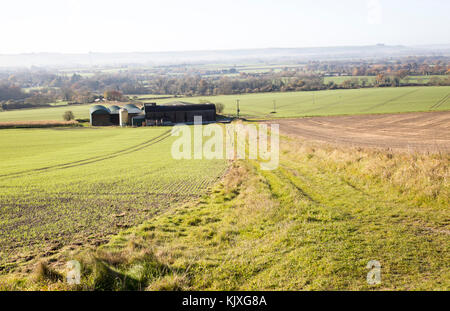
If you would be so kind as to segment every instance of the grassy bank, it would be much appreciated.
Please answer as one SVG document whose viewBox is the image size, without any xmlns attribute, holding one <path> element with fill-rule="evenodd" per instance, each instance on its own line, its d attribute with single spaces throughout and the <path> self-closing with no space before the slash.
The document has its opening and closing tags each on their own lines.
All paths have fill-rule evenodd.
<svg viewBox="0 0 450 311">
<path fill-rule="evenodd" d="M 273 171 L 260 171 L 258 162 L 236 161 L 225 177 L 206 195 L 194 203 L 186 203 L 161 214 L 141 225 L 124 231 L 102 247 L 75 253 L 66 252 L 60 262 L 39 265 L 32 278 L 11 277 L 3 279 L 3 289 L 70 289 L 52 270 L 63 273 L 65 261 L 74 258 L 82 263 L 82 284 L 72 288 L 88 290 L 96 289 L 197 290 L 343 290 L 388 289 L 393 290 L 450 289 L 449 241 L 449 155 L 418 155 L 356 149 L 338 149 L 283 138 L 280 167 Z M 382 281 L 380 285 L 371 286 L 366 283 L 367 263 L 371 260 L 378 260 L 382 266 Z"/>
</svg>

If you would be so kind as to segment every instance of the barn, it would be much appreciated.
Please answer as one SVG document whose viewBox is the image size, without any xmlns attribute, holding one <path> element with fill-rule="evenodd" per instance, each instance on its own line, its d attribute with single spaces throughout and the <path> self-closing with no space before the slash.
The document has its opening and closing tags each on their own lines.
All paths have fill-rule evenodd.
<svg viewBox="0 0 450 311">
<path fill-rule="evenodd" d="M 216 121 L 216 108 L 214 104 L 195 104 L 178 101 L 177 101 L 162 105 L 157 105 L 154 103 L 144 105 L 145 119 L 147 125 L 158 125 L 182 123 L 194 123 L 194 116 L 201 116 L 204 123 L 205 122 L 211 122 Z"/>
<path fill-rule="evenodd" d="M 126 104 L 123 108 L 127 111 L 128 117 L 125 123 L 128 125 L 132 125 L 133 123 L 133 119 L 138 116 L 142 118 L 143 116 L 143 111 L 139 108 L 133 104 Z"/>
<path fill-rule="evenodd" d="M 107 126 L 112 125 L 111 121 L 111 117 L 110 110 L 104 106 L 100 105 L 96 105 L 90 108 L 90 124 L 93 126 Z"/>
<path fill-rule="evenodd" d="M 127 104 L 122 107 L 115 105 L 111 106 L 108 108 L 104 106 L 100 105 L 96 105 L 90 108 L 90 121 L 92 126 L 103 126 L 120 125 L 122 121 L 123 125 L 134 125 L 133 120 L 136 119 L 143 120 L 144 116 L 143 111 L 134 104 Z"/>
<path fill-rule="evenodd" d="M 216 109 L 214 104 L 194 104 L 180 101 L 177 101 L 162 105 L 157 105 L 154 103 L 144 104 L 143 110 L 132 104 L 127 104 L 122 107 L 115 105 L 108 107 L 100 105 L 96 105 L 90 108 L 90 120 L 92 126 L 130 125 L 134 126 L 151 125 L 168 125 L 180 123 L 184 123 L 189 124 L 194 122 L 194 116 L 201 116 L 203 122 L 212 122 L 216 121 Z"/>
<path fill-rule="evenodd" d="M 110 121 L 112 124 L 113 125 L 119 125 L 119 113 L 120 109 L 122 108 L 116 105 L 114 105 L 109 107 L 110 113 Z"/>
</svg>

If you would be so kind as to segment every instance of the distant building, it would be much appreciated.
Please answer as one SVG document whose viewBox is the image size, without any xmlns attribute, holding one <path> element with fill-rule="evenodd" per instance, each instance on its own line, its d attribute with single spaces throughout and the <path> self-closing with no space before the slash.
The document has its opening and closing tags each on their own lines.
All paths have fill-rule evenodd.
<svg viewBox="0 0 450 311">
<path fill-rule="evenodd" d="M 177 101 L 162 105 L 157 105 L 154 103 L 147 104 L 141 109 L 133 104 L 127 104 L 122 107 L 115 105 L 108 107 L 100 105 L 96 105 L 90 108 L 90 120 L 92 126 L 130 125 L 135 126 L 139 126 L 168 125 L 180 123 L 185 123 L 189 124 L 194 122 L 194 116 L 201 116 L 203 122 L 212 122 L 216 121 L 216 108 L 214 104 L 195 104 Z"/>
<path fill-rule="evenodd" d="M 101 105 L 96 105 L 90 108 L 90 124 L 93 126 L 105 126 L 112 125 L 110 118 L 110 110 L 107 108 Z"/>
<path fill-rule="evenodd" d="M 111 106 L 108 108 L 104 106 L 100 105 L 96 105 L 90 108 L 90 122 L 92 126 L 102 126 L 121 125 L 121 120 L 124 125 L 133 125 L 133 119 L 139 117 L 142 119 L 144 118 L 144 114 L 142 110 L 136 106 L 132 104 L 128 104 L 122 107 L 115 105 Z M 125 111 L 125 113 L 122 112 Z"/>
<path fill-rule="evenodd" d="M 154 103 L 148 104 L 144 104 L 145 118 L 146 125 L 158 125 L 182 123 L 194 123 L 194 116 L 201 116 L 203 121 L 209 122 L 216 121 L 216 108 L 214 104 L 195 104 L 177 101 L 162 105 L 157 105 Z"/>
<path fill-rule="evenodd" d="M 116 106 L 118 105 L 114 105 L 109 107 L 110 113 L 110 120 L 113 126 L 114 125 L 119 125 L 119 112 L 121 108 L 122 107 Z"/>
</svg>

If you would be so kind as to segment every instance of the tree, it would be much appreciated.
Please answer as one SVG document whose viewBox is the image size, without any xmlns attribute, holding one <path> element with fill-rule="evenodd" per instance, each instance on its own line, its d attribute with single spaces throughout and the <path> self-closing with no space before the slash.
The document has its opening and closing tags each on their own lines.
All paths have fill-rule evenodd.
<svg viewBox="0 0 450 311">
<path fill-rule="evenodd" d="M 437 77 L 433 77 L 429 80 L 428 84 L 434 86 L 439 86 L 441 81 L 441 79 Z"/>
<path fill-rule="evenodd" d="M 74 120 L 74 115 L 72 111 L 67 111 L 63 114 L 63 118 L 65 121 L 69 121 Z"/>
<path fill-rule="evenodd" d="M 109 90 L 104 92 L 104 98 L 111 101 L 118 101 L 122 100 L 123 97 L 121 92 L 119 91 L 113 90 Z"/>
<path fill-rule="evenodd" d="M 385 76 L 382 74 L 378 74 L 376 77 L 376 82 L 378 86 L 383 86 L 385 84 L 386 80 Z"/>
<path fill-rule="evenodd" d="M 405 79 L 408 75 L 408 71 L 406 70 L 401 70 L 397 72 L 396 76 L 399 77 L 400 81 L 402 79 Z"/>
<path fill-rule="evenodd" d="M 400 86 L 400 78 L 396 76 L 394 76 L 391 80 L 391 86 L 396 87 Z"/>
<path fill-rule="evenodd" d="M 71 101 L 75 95 L 75 93 L 72 89 L 65 87 L 63 89 L 62 87 L 60 91 L 61 93 L 61 99 L 65 101 Z"/>
<path fill-rule="evenodd" d="M 222 113 L 224 109 L 224 104 L 222 103 L 215 103 L 216 108 L 216 112 L 218 113 Z"/>
<path fill-rule="evenodd" d="M 361 78 L 361 85 L 363 88 L 367 86 L 368 86 L 368 84 L 369 80 L 366 78 Z"/>
</svg>

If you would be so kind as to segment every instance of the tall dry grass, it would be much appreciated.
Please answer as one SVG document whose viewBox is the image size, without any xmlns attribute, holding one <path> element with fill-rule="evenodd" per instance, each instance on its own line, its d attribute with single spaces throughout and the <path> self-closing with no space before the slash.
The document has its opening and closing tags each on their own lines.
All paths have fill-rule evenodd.
<svg viewBox="0 0 450 311">
<path fill-rule="evenodd" d="M 15 128 L 38 128 L 59 127 L 72 127 L 81 126 L 76 120 L 67 121 L 45 120 L 43 121 L 16 121 L 0 122 L 0 129 Z"/>
<path fill-rule="evenodd" d="M 449 179 L 450 173 L 449 169 L 450 159 L 450 154 L 446 152 L 432 153 L 406 152 L 355 147 L 339 147 L 318 143 L 301 141 L 289 138 L 289 143 L 281 146 L 282 152 L 287 155 L 288 159 L 296 161 L 312 161 L 318 163 L 322 169 L 332 171 L 346 176 L 356 184 L 364 183 L 368 185 L 375 183 L 388 186 L 392 186 L 397 190 L 399 195 L 407 197 L 420 205 L 426 205 L 431 201 L 449 205 L 450 192 Z"/>
</svg>

